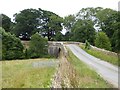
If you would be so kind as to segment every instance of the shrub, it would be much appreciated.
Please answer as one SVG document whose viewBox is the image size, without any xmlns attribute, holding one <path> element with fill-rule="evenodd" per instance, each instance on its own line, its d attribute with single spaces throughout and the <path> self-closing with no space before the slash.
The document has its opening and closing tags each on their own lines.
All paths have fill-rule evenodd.
<svg viewBox="0 0 120 90">
<path fill-rule="evenodd" d="M 85 44 L 85 49 L 89 49 L 88 50 L 92 47 L 90 47 L 90 44 L 86 39 Z"/>
<path fill-rule="evenodd" d="M 36 34 L 32 35 L 30 42 L 29 53 L 30 57 L 33 58 L 43 57 L 43 56 L 48 54 L 47 49 L 47 40 L 46 39 L 41 37 L 37 32 Z"/>
<path fill-rule="evenodd" d="M 23 50 L 24 48 L 20 40 L 20 38 L 19 40 L 16 36 L 15 38 L 15 35 L 11 35 L 11 33 L 7 32 L 9 33 L 5 32 L 5 30 L 1 28 L 0 29 L 0 33 L 2 36 L 2 59 L 5 60 L 18 59 L 22 58 L 23 54 Z"/>
<path fill-rule="evenodd" d="M 103 48 L 107 50 L 111 50 L 111 44 L 109 39 L 107 35 L 103 32 L 98 32 L 97 36 L 95 40 L 95 46 L 101 48 Z"/>
</svg>

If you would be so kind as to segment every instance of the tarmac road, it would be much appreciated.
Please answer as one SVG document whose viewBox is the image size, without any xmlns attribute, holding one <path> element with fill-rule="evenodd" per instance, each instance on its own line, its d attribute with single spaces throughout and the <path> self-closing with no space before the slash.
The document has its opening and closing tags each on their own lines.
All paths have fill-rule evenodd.
<svg viewBox="0 0 120 90">
<path fill-rule="evenodd" d="M 71 48 L 70 49 L 74 54 L 75 55 L 82 61 L 88 65 L 93 69 L 99 74 L 101 74 L 99 75 L 105 79 L 103 80 L 106 80 L 110 83 L 116 88 L 118 88 L 118 72 L 120 69 L 118 71 L 118 67 L 113 65 L 109 63 L 99 59 L 95 57 L 90 55 L 83 50 L 78 46 L 73 44 L 69 44 L 65 46 L 69 47 L 67 48 Z"/>
</svg>

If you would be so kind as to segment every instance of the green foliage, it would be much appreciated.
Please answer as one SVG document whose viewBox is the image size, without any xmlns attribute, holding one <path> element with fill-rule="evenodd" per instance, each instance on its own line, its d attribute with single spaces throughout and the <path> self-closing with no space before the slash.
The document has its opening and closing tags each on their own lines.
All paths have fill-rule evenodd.
<svg viewBox="0 0 120 90">
<path fill-rule="evenodd" d="M 69 31 L 70 31 L 73 26 L 75 22 L 75 16 L 73 15 L 69 15 L 65 17 L 64 20 L 64 25 L 68 32 Z"/>
<path fill-rule="evenodd" d="M 118 26 L 119 20 L 118 21 L 119 15 L 119 13 L 118 12 L 111 9 L 107 9 L 109 8 L 105 9 L 97 13 L 98 23 L 98 24 L 100 28 L 100 30 L 101 30 L 107 34 L 107 35 L 110 39 L 111 43 L 112 51 L 117 51 L 116 46 L 116 45 L 115 41 L 118 40 L 115 35 L 117 31 L 119 24 Z"/>
<path fill-rule="evenodd" d="M 4 14 L 0 14 L 2 15 L 2 26 L 5 30 L 5 31 L 9 32 L 8 31 L 10 32 L 11 20 L 9 17 Z"/>
<path fill-rule="evenodd" d="M 37 29 L 37 28 L 40 23 L 39 24 L 39 20 L 42 16 L 40 12 L 38 10 L 34 9 L 24 9 L 26 10 L 22 10 L 20 13 L 16 13 L 14 16 L 15 18 L 15 22 L 14 33 L 18 36 L 21 34 L 25 34 L 27 32 L 29 36 L 30 36 L 39 29 Z"/>
<path fill-rule="evenodd" d="M 47 49 L 47 44 L 48 46 L 47 41 L 46 39 L 41 37 L 37 32 L 36 34 L 32 35 L 30 42 L 29 53 L 30 57 L 33 58 L 43 57 L 48 54 Z"/>
<path fill-rule="evenodd" d="M 89 43 L 94 44 L 95 34 L 95 29 L 94 29 L 92 21 L 84 20 L 78 20 L 75 24 L 72 29 L 73 37 L 72 36 L 73 39 L 72 40 L 76 41 L 85 42 L 85 40 L 88 40 L 88 42 L 91 42 Z"/>
<path fill-rule="evenodd" d="M 25 34 L 28 33 L 28 37 L 29 37 L 37 32 L 40 32 L 43 36 L 47 36 L 49 41 L 50 40 L 51 40 L 56 32 L 58 32 L 62 30 L 62 26 L 61 23 L 63 22 L 61 17 L 57 15 L 56 14 L 49 11 L 46 11 L 41 9 L 35 10 L 37 9 L 25 9 L 21 11 L 21 12 L 14 15 L 15 19 L 15 23 L 13 32 L 18 36 L 21 34 Z"/>
<path fill-rule="evenodd" d="M 63 34 L 61 32 L 57 32 L 54 38 L 55 41 L 62 41 L 63 39 Z"/>
<path fill-rule="evenodd" d="M 94 23 L 95 25 L 96 23 L 97 18 L 96 20 L 96 14 L 100 11 L 104 9 L 101 7 L 92 8 L 94 7 L 89 7 L 87 8 L 83 8 L 77 13 L 76 17 L 77 19 L 88 20 L 92 20 Z"/>
<path fill-rule="evenodd" d="M 80 43 L 80 47 L 88 53 L 96 57 L 101 59 L 102 60 L 106 61 L 110 63 L 118 66 L 119 65 L 120 67 L 120 62 L 118 60 L 118 56 L 115 54 L 110 53 L 112 52 L 106 52 L 101 50 L 93 49 L 95 48 L 88 49 L 90 50 L 85 49 L 85 46 L 81 44 Z M 118 65 L 118 63 L 119 63 L 119 64 Z"/>
<path fill-rule="evenodd" d="M 71 41 L 72 38 L 71 37 L 73 36 L 72 32 L 69 32 L 69 31 L 65 33 L 64 38 L 65 41 Z"/>
<path fill-rule="evenodd" d="M 17 38 L 16 39 L 15 35 L 11 35 L 10 33 L 5 32 L 5 30 L 1 28 L 0 29 L 0 34 L 2 34 L 2 58 L 3 60 L 7 60 L 16 59 L 23 58 L 23 48 L 24 50 L 22 43 L 21 45 L 21 41 Z"/>
<path fill-rule="evenodd" d="M 102 31 L 106 33 L 109 38 L 111 43 L 112 51 L 118 52 L 119 50 L 118 49 L 120 45 L 119 44 L 120 39 L 118 35 L 118 31 L 120 31 L 119 29 L 120 17 L 119 19 L 120 15 L 120 12 L 118 12 L 114 10 L 108 8 L 104 9 L 101 7 L 91 8 L 93 7 L 90 7 L 86 8 L 82 8 L 78 13 L 74 15 L 70 15 L 64 18 L 64 25 L 67 30 L 70 34 L 65 37 L 67 37 L 67 40 L 71 40 L 72 38 L 72 41 L 76 41 L 85 42 L 85 40 L 87 40 L 92 44 L 94 45 L 93 40 L 94 42 L 94 34 L 88 33 L 92 31 L 87 29 L 92 29 L 90 28 L 95 27 L 96 31 Z M 87 23 L 84 23 L 85 22 Z M 70 38 L 69 36 L 70 35 Z M 91 38 L 88 38 L 89 37 Z"/>
<path fill-rule="evenodd" d="M 103 32 L 98 32 L 98 33 L 95 40 L 95 46 L 100 47 L 98 48 L 103 48 L 107 50 L 111 50 L 111 44 L 109 39 L 107 35 Z"/>
<path fill-rule="evenodd" d="M 105 9 L 104 9 L 98 12 L 96 16 L 97 16 L 98 20 L 98 22 L 100 29 L 106 33 L 109 38 L 111 38 L 114 33 L 116 29 L 116 26 L 115 25 L 117 21 L 116 21 L 118 16 L 117 15 L 117 11 L 115 11 L 111 9 L 107 9 L 109 8 Z"/>
<path fill-rule="evenodd" d="M 63 19 L 59 16 L 54 13 L 53 13 L 49 11 L 44 11 L 44 16 L 43 20 L 45 21 L 44 23 L 41 31 L 42 31 L 43 34 L 44 32 L 44 36 L 47 36 L 49 41 L 53 40 L 53 38 L 56 34 L 62 30 L 62 25 Z M 45 19 L 46 20 L 44 20 L 44 19 Z"/>
<path fill-rule="evenodd" d="M 85 44 L 85 49 L 88 49 L 89 51 L 90 47 L 90 44 L 86 39 Z"/>
<path fill-rule="evenodd" d="M 113 35 L 112 38 L 112 42 L 114 42 L 115 50 L 117 53 L 120 53 L 120 10 L 117 14 L 117 21 L 115 25 L 116 26 L 116 30 Z"/>
<path fill-rule="evenodd" d="M 75 74 L 79 76 L 79 78 L 77 78 L 77 82 L 73 84 L 78 85 L 77 89 L 78 88 L 80 88 L 78 87 L 83 88 L 102 88 L 113 87 L 109 84 L 105 82 L 107 81 L 105 81 L 93 70 L 91 70 L 89 66 L 88 66 L 80 60 L 69 50 L 68 49 L 68 54 L 67 58 L 73 68 L 76 70 L 77 74 Z"/>
<path fill-rule="evenodd" d="M 4 61 L 0 62 L 2 63 L 2 75 L 3 73 L 2 80 L 2 88 L 49 88 L 51 87 L 51 83 L 52 83 L 51 79 L 55 72 L 56 71 L 55 67 L 50 67 L 48 66 L 44 67 L 40 67 L 38 64 L 39 63 L 44 62 L 42 61 L 47 62 L 45 61 L 50 62 L 48 61 L 54 62 L 50 59 L 45 59 L 41 58 L 43 59 L 39 59 L 19 60 L 8 61 Z M 36 63 L 37 65 L 33 65 Z"/>
</svg>

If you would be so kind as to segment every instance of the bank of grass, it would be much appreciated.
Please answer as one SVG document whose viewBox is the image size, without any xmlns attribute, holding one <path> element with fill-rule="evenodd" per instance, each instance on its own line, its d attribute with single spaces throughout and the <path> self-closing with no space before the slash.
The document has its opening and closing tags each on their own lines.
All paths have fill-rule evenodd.
<svg viewBox="0 0 120 90">
<path fill-rule="evenodd" d="M 50 59 L 32 59 L 30 60 L 18 60 L 6 61 L 2 61 L 2 87 L 5 88 L 49 88 L 51 84 L 51 79 L 54 74 L 55 70 L 55 67 L 33 67 L 32 63 L 35 62 L 37 63 L 38 62 L 45 60 L 45 61 Z"/>
<path fill-rule="evenodd" d="M 68 49 L 68 54 L 67 58 L 68 60 L 74 68 L 76 71 L 76 75 L 80 77 L 79 78 L 77 82 L 78 86 L 78 87 L 83 88 L 112 88 L 112 85 L 109 84 L 100 77 L 100 75 L 99 75 L 88 66 L 81 61 L 69 50 Z"/>
<path fill-rule="evenodd" d="M 120 64 L 118 65 L 118 56 L 116 55 L 112 55 L 114 54 L 107 53 L 103 51 L 97 50 L 92 48 L 88 50 L 86 48 L 85 50 L 85 45 L 81 44 L 79 46 L 88 53 L 96 57 L 101 59 L 102 60 L 106 61 L 112 64 L 119 66 L 120 66 Z"/>
</svg>

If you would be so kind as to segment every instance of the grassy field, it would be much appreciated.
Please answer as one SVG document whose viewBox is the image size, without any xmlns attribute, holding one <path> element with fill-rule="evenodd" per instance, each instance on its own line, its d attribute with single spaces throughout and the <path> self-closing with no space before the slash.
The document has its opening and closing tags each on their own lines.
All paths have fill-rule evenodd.
<svg viewBox="0 0 120 90">
<path fill-rule="evenodd" d="M 94 71 L 89 68 L 89 66 L 88 66 L 79 60 L 72 52 L 68 50 L 68 57 L 67 58 L 68 60 L 76 71 L 76 76 L 78 79 L 77 78 L 77 83 L 74 84 L 77 84 L 78 87 L 83 88 L 110 88 L 113 86 L 109 84 L 105 81 Z"/>
<path fill-rule="evenodd" d="M 98 50 L 92 48 L 89 50 L 85 49 L 85 46 L 81 44 L 80 43 L 80 47 L 88 53 L 96 57 L 101 59 L 102 60 L 106 61 L 110 63 L 118 66 L 118 56 L 116 55 L 110 54 L 102 51 L 98 51 Z"/>
<path fill-rule="evenodd" d="M 55 67 L 33 67 L 33 63 L 35 63 L 36 61 L 36 63 L 45 60 L 43 61 L 48 61 L 51 59 L 33 59 L 29 60 L 18 60 L 6 61 L 2 61 L 2 87 L 5 88 L 45 88 L 50 87 L 51 83 L 51 79 L 54 74 L 55 70 Z"/>
</svg>

